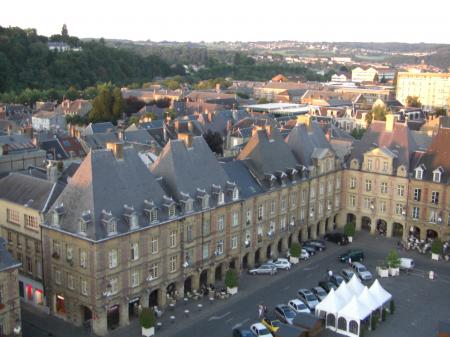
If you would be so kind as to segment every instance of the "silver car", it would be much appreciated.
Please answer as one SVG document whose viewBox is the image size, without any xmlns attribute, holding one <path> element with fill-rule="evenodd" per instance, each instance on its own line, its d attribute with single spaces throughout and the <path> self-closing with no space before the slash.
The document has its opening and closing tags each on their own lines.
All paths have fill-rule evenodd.
<svg viewBox="0 0 450 337">
<path fill-rule="evenodd" d="M 319 302 L 317 298 L 310 290 L 305 288 L 302 288 L 298 290 L 298 295 L 299 297 L 311 310 L 314 309 L 317 304 L 319 304 Z"/>
<path fill-rule="evenodd" d="M 320 300 L 318 301 L 322 301 L 327 295 L 327 293 L 322 287 L 318 286 L 313 288 L 312 287 L 311 292 Z"/>
<path fill-rule="evenodd" d="M 275 265 L 271 264 L 264 264 L 256 268 L 249 270 L 249 273 L 253 275 L 262 274 L 266 274 L 273 275 L 277 273 L 277 268 Z"/>
<path fill-rule="evenodd" d="M 353 262 L 352 265 L 352 267 L 355 271 L 358 277 L 363 281 L 372 279 L 372 277 L 373 277 L 371 273 L 364 265 L 359 262 Z"/>
</svg>

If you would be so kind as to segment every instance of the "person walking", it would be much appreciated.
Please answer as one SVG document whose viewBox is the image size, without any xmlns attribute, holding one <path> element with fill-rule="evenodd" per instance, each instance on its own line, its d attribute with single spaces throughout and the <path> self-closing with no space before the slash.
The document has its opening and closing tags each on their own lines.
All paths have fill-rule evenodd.
<svg viewBox="0 0 450 337">
<path fill-rule="evenodd" d="M 260 303 L 258 309 L 258 319 L 261 319 L 263 315 L 263 307 Z"/>
<path fill-rule="evenodd" d="M 328 269 L 328 279 L 330 280 L 333 274 L 332 270 L 330 269 Z"/>
</svg>

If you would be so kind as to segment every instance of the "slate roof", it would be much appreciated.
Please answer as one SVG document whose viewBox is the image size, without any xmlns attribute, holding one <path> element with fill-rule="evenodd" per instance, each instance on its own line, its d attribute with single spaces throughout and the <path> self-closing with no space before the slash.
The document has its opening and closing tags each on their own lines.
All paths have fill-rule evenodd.
<svg viewBox="0 0 450 337">
<path fill-rule="evenodd" d="M 233 161 L 227 162 L 222 162 L 221 164 L 223 168 L 232 181 L 236 183 L 239 189 L 241 197 L 245 198 L 249 198 L 253 196 L 264 192 L 263 188 L 261 187 L 252 175 L 247 166 L 242 161 L 237 160 Z"/>
<path fill-rule="evenodd" d="M 46 155 L 48 159 L 55 160 L 64 160 L 69 158 L 69 156 L 64 149 L 58 139 L 49 139 L 51 140 L 44 141 L 40 143 L 40 148 L 46 151 Z"/>
<path fill-rule="evenodd" d="M 154 139 L 149 132 L 144 129 L 138 127 L 134 124 L 133 124 L 124 131 L 123 136 L 123 140 L 127 142 L 134 143 L 145 144 L 149 145 L 156 141 Z"/>
<path fill-rule="evenodd" d="M 397 158 L 395 158 L 393 162 L 395 170 L 403 164 L 408 171 L 410 166 L 410 160 L 412 153 L 418 149 L 417 145 L 411 131 L 408 129 L 407 125 L 400 123 L 395 123 L 392 133 L 385 130 L 385 122 L 374 120 L 359 142 L 355 143 L 354 149 L 352 151 L 349 160 L 357 159 L 361 165 L 365 153 L 375 148 L 380 148 L 384 147 L 396 154 Z"/>
<path fill-rule="evenodd" d="M 19 261 L 15 260 L 11 253 L 7 250 L 6 245 L 5 239 L 4 238 L 0 238 L 0 272 L 10 269 L 15 268 L 21 267 L 21 263 Z"/>
<path fill-rule="evenodd" d="M 43 179 L 28 175 L 15 172 L 13 172 L 0 180 L 0 198 L 21 205 L 26 205 L 30 208 L 41 212 L 46 213 L 52 203 L 58 196 L 64 188 L 64 185 L 60 183 L 54 183 L 48 180 Z"/>
<path fill-rule="evenodd" d="M 91 123 L 86 127 L 84 131 L 84 135 L 91 135 L 97 133 L 104 133 L 114 131 L 115 129 L 114 125 L 110 122 L 102 122 L 98 123 Z"/>
<path fill-rule="evenodd" d="M 107 143 L 112 142 L 118 141 L 119 139 L 117 133 L 113 132 L 106 132 L 104 133 L 99 133 L 89 134 L 82 137 L 82 139 L 85 143 L 89 149 L 93 150 L 94 149 L 100 149 L 105 148 Z"/>
<path fill-rule="evenodd" d="M 88 211 L 91 222 L 88 227 L 86 237 L 92 240 L 100 240 L 108 237 L 106 229 L 102 220 L 104 216 L 103 211 L 111 212 L 111 216 L 116 218 L 118 233 L 125 233 L 129 231 L 130 227 L 124 218 L 124 205 L 132 206 L 139 216 L 139 226 L 149 226 L 148 216 L 144 216 L 144 200 L 153 201 L 158 208 L 162 209 L 161 205 L 164 199 L 165 192 L 153 175 L 142 162 L 137 153 L 132 147 L 123 147 L 123 159 L 116 159 L 112 151 L 107 149 L 90 151 L 83 161 L 78 169 L 69 181 L 67 186 L 63 192 L 52 205 L 51 212 L 63 204 L 64 212 L 60 221 L 60 229 L 77 235 L 79 231 L 79 224 L 81 216 Z M 158 217 L 161 221 L 167 217 L 162 211 L 158 211 Z M 52 225 L 51 217 L 49 215 L 47 224 Z"/>
<path fill-rule="evenodd" d="M 32 150 L 36 150 L 36 146 L 32 143 L 31 138 L 26 135 L 22 135 L 13 134 L 15 135 L 10 135 L 0 136 L 0 146 L 7 146 L 7 149 L 8 153 L 17 153 Z"/>
<path fill-rule="evenodd" d="M 152 172 L 157 176 L 161 177 L 170 194 L 178 201 L 183 199 L 185 194 L 196 200 L 199 193 L 199 189 L 203 190 L 212 197 L 213 189 L 213 185 L 218 186 L 225 192 L 228 183 L 233 181 L 228 176 L 212 152 L 202 136 L 192 137 L 192 147 L 188 148 L 182 140 L 170 140 L 163 149 L 158 158 L 151 168 Z"/>
</svg>

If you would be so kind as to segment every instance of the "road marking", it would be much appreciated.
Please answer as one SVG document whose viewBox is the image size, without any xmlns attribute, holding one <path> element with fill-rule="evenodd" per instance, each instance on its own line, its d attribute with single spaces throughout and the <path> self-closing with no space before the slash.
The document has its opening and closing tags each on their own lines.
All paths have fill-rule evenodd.
<svg viewBox="0 0 450 337">
<path fill-rule="evenodd" d="M 303 269 L 306 271 L 308 271 L 316 269 L 320 266 L 319 265 L 315 265 L 317 266 L 306 268 Z"/>
<path fill-rule="evenodd" d="M 238 323 L 232 327 L 233 330 L 238 328 L 241 327 L 241 326 L 251 320 L 248 318 L 243 321 Z"/>
<path fill-rule="evenodd" d="M 214 320 L 218 320 L 222 319 L 231 314 L 231 312 L 228 312 L 226 313 L 221 316 L 212 316 L 207 320 L 210 321 Z"/>
<path fill-rule="evenodd" d="M 283 290 L 287 290 L 291 287 L 289 285 L 285 287 L 284 286 Z"/>
<path fill-rule="evenodd" d="M 226 323 L 230 323 L 233 319 L 233 317 L 232 317 L 228 319 L 227 318 Z"/>
</svg>

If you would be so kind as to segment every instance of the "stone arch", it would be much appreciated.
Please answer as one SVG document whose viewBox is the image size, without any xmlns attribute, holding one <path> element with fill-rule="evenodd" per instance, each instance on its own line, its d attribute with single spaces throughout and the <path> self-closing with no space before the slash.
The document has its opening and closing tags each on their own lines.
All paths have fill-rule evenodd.
<svg viewBox="0 0 450 337">
<path fill-rule="evenodd" d="M 283 238 L 279 239 L 277 246 L 277 250 L 279 254 L 281 254 L 283 249 L 283 239 L 281 239 Z"/>
<path fill-rule="evenodd" d="M 404 233 L 404 228 L 403 224 L 402 224 L 398 222 L 394 222 L 392 228 L 392 236 L 402 238 Z"/>
<path fill-rule="evenodd" d="M 363 216 L 361 220 L 361 228 L 362 230 L 371 231 L 371 225 L 372 221 L 370 217 L 364 216 Z"/>
<path fill-rule="evenodd" d="M 346 218 L 346 223 L 352 223 L 356 225 L 356 215 L 352 213 L 347 213 Z"/>
<path fill-rule="evenodd" d="M 187 277 L 184 282 L 184 296 L 186 297 L 188 293 L 192 293 L 193 289 L 192 284 L 192 275 L 191 275 Z"/>
<path fill-rule="evenodd" d="M 290 234 L 288 238 L 288 248 L 290 248 L 292 244 L 293 234 Z M 299 233 L 301 232 L 300 230 Z"/>
<path fill-rule="evenodd" d="M 269 244 L 266 249 L 266 258 L 268 259 L 272 259 L 273 255 L 272 248 L 272 244 Z"/>
<path fill-rule="evenodd" d="M 161 292 L 159 288 L 158 289 L 154 289 L 154 290 L 150 292 L 149 297 L 149 307 L 151 308 L 155 306 L 159 306 L 161 304 L 159 300 L 160 296 L 160 292 Z"/>
<path fill-rule="evenodd" d="M 242 261 L 242 267 L 243 269 L 247 269 L 248 267 L 248 261 L 249 253 L 247 253 L 243 256 Z"/>
<path fill-rule="evenodd" d="M 387 223 L 386 221 L 382 219 L 378 219 L 376 222 L 376 229 L 377 233 L 382 235 L 386 236 L 387 230 Z"/>
<path fill-rule="evenodd" d="M 223 269 L 222 262 L 215 267 L 214 277 L 215 281 L 222 281 L 223 271 L 224 271 Z"/>
<path fill-rule="evenodd" d="M 429 239 L 434 239 L 438 238 L 438 234 L 437 231 L 436 231 L 432 229 L 427 229 L 426 232 L 426 238 Z"/>
<path fill-rule="evenodd" d="M 200 274 L 200 287 L 204 286 L 205 288 L 208 284 L 208 273 L 209 273 L 208 269 L 204 269 Z"/>
<path fill-rule="evenodd" d="M 255 253 L 255 259 L 254 257 L 255 264 L 259 264 L 260 262 L 260 252 L 261 248 L 258 248 Z"/>
</svg>

